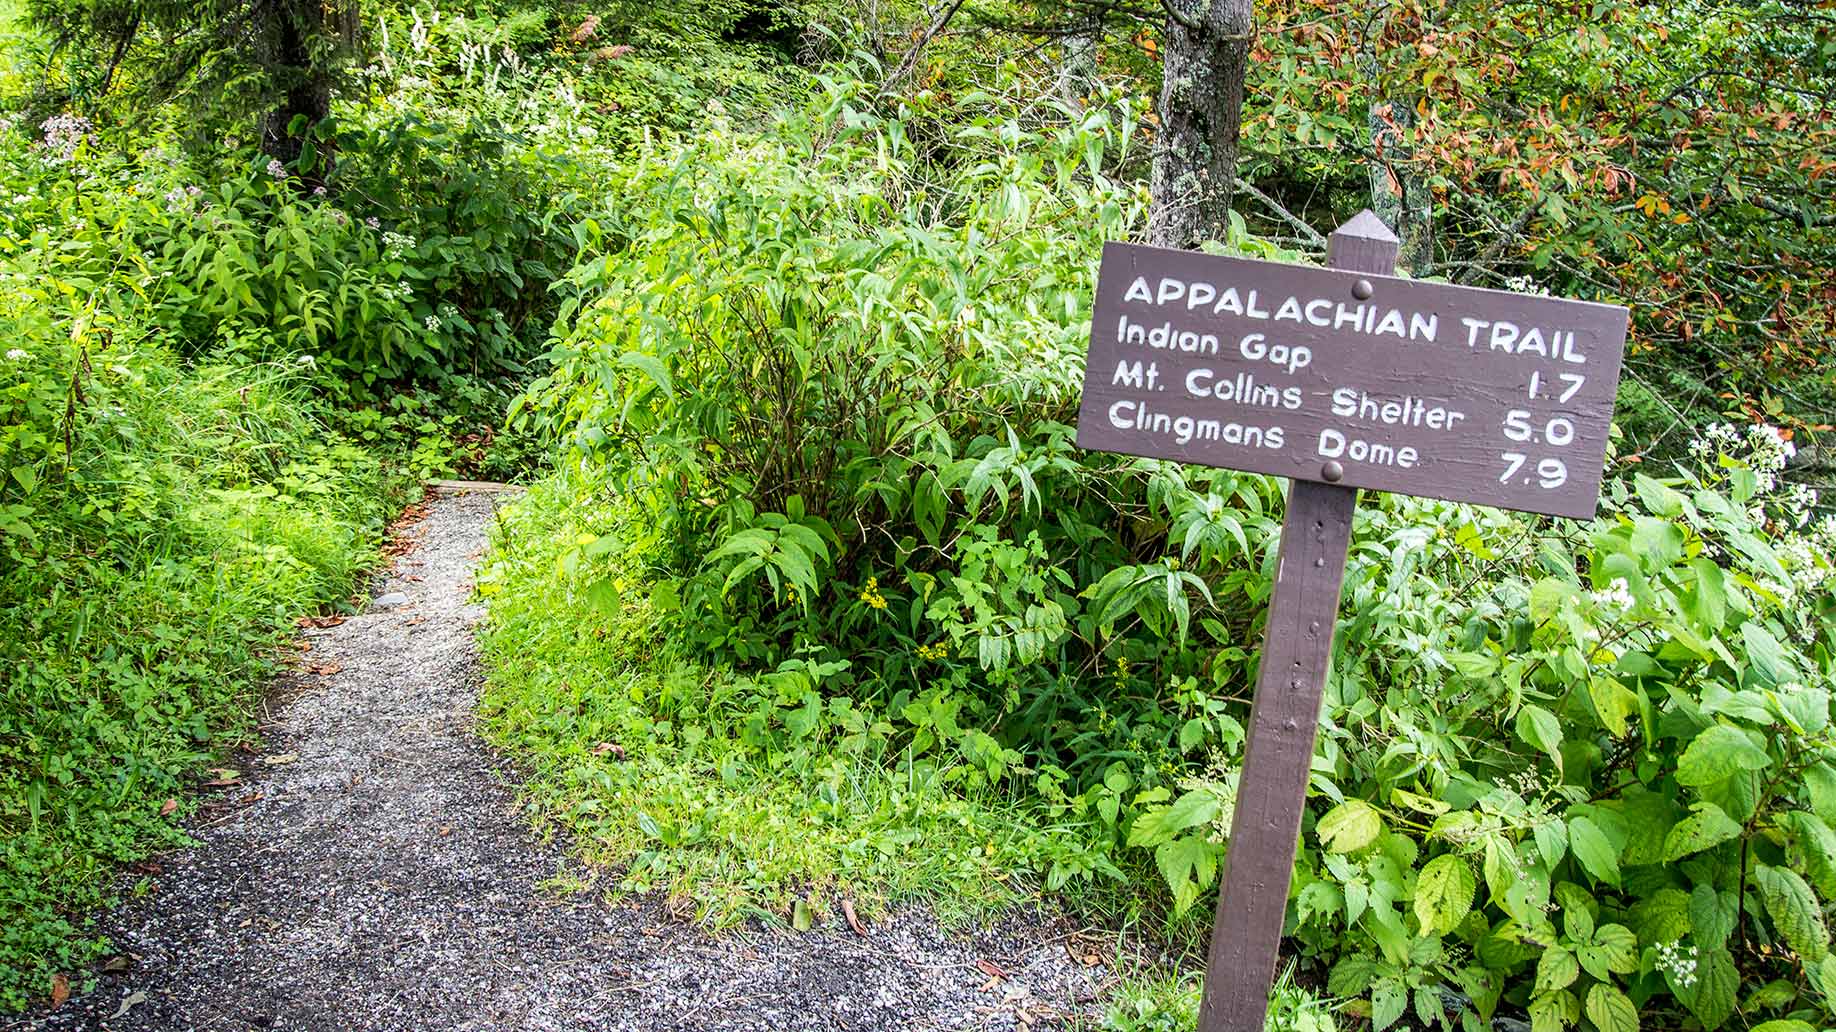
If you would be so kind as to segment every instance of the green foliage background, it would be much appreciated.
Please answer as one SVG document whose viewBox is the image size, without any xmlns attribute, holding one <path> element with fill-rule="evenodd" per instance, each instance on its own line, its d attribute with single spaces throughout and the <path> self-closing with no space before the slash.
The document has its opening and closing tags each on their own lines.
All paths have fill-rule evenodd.
<svg viewBox="0 0 1836 1032">
<path fill-rule="evenodd" d="M 336 104 L 293 167 L 269 165 L 230 89 L 175 106 L 150 105 L 159 37 L 140 38 L 103 94 L 97 52 L 15 35 L 1 85 L 0 368 L 0 1004 L 21 1004 L 103 948 L 84 928 L 120 863 L 180 837 L 162 804 L 247 731 L 247 704 L 290 617 L 349 597 L 407 473 L 542 474 L 505 517 L 478 591 L 490 601 L 483 728 L 530 769 L 537 819 L 570 832 L 609 888 L 695 899 L 702 920 L 811 923 L 918 899 L 960 919 L 1040 898 L 1196 955 L 1224 857 L 1284 498 L 1271 478 L 1078 452 L 1071 435 L 1098 250 L 1143 226 L 1158 54 L 1151 18 L 1110 25 L 1096 79 L 1065 89 L 1048 9 L 987 1 L 913 53 L 932 13 L 914 7 L 726 0 L 722 3 L 374 5 L 342 69 Z M 1827 225 L 1829 32 L 1764 10 L 1398 4 L 1367 18 L 1344 4 L 1264 3 L 1245 139 L 1253 196 L 1218 251 L 1301 262 L 1318 250 L 1308 235 L 1372 203 L 1437 214 L 1414 272 L 1634 304 L 1634 369 L 1600 518 L 1585 524 L 1384 495 L 1361 503 L 1289 914 L 1280 1026 L 1477 1026 L 1510 1015 L 1538 1031 L 1833 1025 L 1827 903 L 1836 899 L 1835 522 L 1812 498 L 1832 381 Z M 1184 1027 L 1195 989 L 1178 966 L 1133 977 L 1108 1007 L 1110 1028 Z"/>
</svg>

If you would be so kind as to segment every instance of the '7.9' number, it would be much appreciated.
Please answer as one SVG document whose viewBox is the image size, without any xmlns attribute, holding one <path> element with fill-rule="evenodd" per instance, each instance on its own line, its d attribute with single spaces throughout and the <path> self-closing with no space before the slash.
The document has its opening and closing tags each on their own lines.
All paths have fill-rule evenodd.
<svg viewBox="0 0 1836 1032">
<path fill-rule="evenodd" d="M 1537 463 L 1535 470 L 1537 481 L 1543 489 L 1555 489 L 1567 481 L 1568 473 L 1565 463 L 1560 458 L 1544 458 Z M 1506 468 L 1499 478 L 1500 483 L 1510 483 L 1529 461 L 1525 454 L 1516 452 L 1503 452 L 1500 457 L 1506 464 Z M 1526 476 L 1523 482 L 1528 483 L 1530 478 Z"/>
</svg>

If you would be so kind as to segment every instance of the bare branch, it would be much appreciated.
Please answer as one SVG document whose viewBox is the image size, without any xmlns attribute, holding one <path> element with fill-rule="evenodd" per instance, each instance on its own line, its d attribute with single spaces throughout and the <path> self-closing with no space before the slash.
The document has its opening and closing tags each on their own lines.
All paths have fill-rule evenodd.
<svg viewBox="0 0 1836 1032">
<path fill-rule="evenodd" d="M 887 78 L 879 90 L 879 96 L 885 96 L 914 69 L 921 54 L 930 41 L 944 29 L 966 0 L 950 0 L 927 29 L 907 52 L 893 72 Z"/>
<path fill-rule="evenodd" d="M 1809 228 L 1820 228 L 1836 225 L 1836 214 L 1814 215 L 1808 211 L 1774 199 L 1765 194 L 1754 192 L 1748 194 L 1748 200 L 1757 207 L 1775 214 L 1789 218 Z"/>
<path fill-rule="evenodd" d="M 1239 177 L 1236 181 L 1236 187 L 1258 201 L 1283 221 L 1298 231 L 1307 243 L 1316 249 L 1325 250 L 1328 240 L 1307 223 L 1284 207 L 1272 197 L 1257 188 L 1250 182 Z"/>
</svg>

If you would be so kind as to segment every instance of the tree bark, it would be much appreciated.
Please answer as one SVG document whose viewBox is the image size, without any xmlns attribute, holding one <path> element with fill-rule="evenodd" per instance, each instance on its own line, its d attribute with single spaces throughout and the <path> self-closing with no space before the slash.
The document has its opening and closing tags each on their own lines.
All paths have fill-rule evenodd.
<svg viewBox="0 0 1836 1032">
<path fill-rule="evenodd" d="M 1158 108 L 1160 127 L 1155 146 L 1151 180 L 1152 204 L 1149 220 L 1149 242 L 1159 246 L 1191 249 L 1206 239 L 1223 239 L 1228 235 L 1231 200 L 1236 177 L 1244 82 L 1254 15 L 1251 0 L 1164 0 L 1167 15 L 1162 88 Z"/>
<path fill-rule="evenodd" d="M 1063 37 L 1063 53 L 1056 84 L 1056 91 L 1064 104 L 1071 107 L 1082 107 L 1093 89 L 1097 77 L 1099 53 L 1103 25 L 1100 15 L 1093 12 L 1083 16 L 1083 20 Z"/>
<path fill-rule="evenodd" d="M 262 63 L 281 92 L 275 106 L 261 118 L 260 135 L 262 151 L 282 163 L 292 163 L 302 155 L 304 136 L 293 131 L 294 120 L 302 116 L 307 129 L 330 116 L 331 74 L 323 61 L 315 60 L 312 50 L 316 38 L 325 34 L 325 6 L 321 0 L 268 0 L 257 5 L 258 28 L 263 44 Z"/>
</svg>

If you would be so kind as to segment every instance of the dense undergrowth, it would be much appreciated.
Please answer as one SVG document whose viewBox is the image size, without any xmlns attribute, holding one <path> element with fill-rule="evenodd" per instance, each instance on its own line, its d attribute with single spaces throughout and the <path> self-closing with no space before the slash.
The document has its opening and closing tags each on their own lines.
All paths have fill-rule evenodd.
<svg viewBox="0 0 1836 1032">
<path fill-rule="evenodd" d="M 275 364 L 188 365 L 140 330 L 65 310 L 64 282 L 26 288 L 15 268 L 0 293 L 0 330 L 8 347 L 0 364 L 0 768 L 0 1004 L 17 1005 L 48 990 L 52 973 L 80 970 L 98 944 L 86 930 L 88 915 L 114 888 L 116 865 L 182 840 L 169 799 L 184 799 L 196 772 L 234 743 L 250 738 L 252 698 L 294 616 L 349 596 L 359 571 L 374 561 L 389 503 L 389 480 L 377 458 L 333 437 L 308 410 L 296 372 Z"/>
<path fill-rule="evenodd" d="M 1040 898 L 1197 953 L 1224 853 L 1284 500 L 1272 478 L 1078 452 L 1071 430 L 1100 244 L 1141 233 L 1156 44 L 1141 32 L 1084 89 L 1060 89 L 1034 48 L 986 29 L 1056 5 L 973 5 L 983 31 L 939 33 L 920 60 L 900 60 L 932 15 L 900 4 L 663 3 L 377 5 L 347 42 L 335 105 L 287 163 L 259 152 L 240 80 L 186 108 L 147 104 L 161 38 L 150 28 L 120 52 L 15 38 L 0 92 L 0 1007 L 39 997 L 101 949 L 85 925 L 124 861 L 179 838 L 166 804 L 249 728 L 246 708 L 291 617 L 350 597 L 401 486 L 422 475 L 541 476 L 504 516 L 477 590 L 490 601 L 482 728 L 532 771 L 527 793 L 541 821 L 574 834 L 600 885 L 691 900 L 703 921 L 815 924 L 919 899 L 959 919 Z M 1753 1027 L 1789 1032 L 1836 1023 L 1826 904 L 1836 900 L 1835 525 L 1786 458 L 1821 425 L 1805 406 L 1832 382 L 1820 350 L 1793 345 L 1791 406 L 1757 385 L 1698 350 L 1765 329 L 1721 310 L 1704 319 L 1641 311 L 1624 441 L 1596 522 L 1551 521 L 1432 501 L 1370 496 L 1361 505 L 1293 893 L 1277 1027 L 1462 1026 L 1521 1016 L 1536 1030 Z M 1648 250 L 1696 232 L 1648 193 L 1628 208 L 1618 165 L 1581 176 L 1538 129 L 1522 154 L 1425 116 L 1418 136 L 1455 140 L 1404 173 L 1465 191 L 1439 264 L 1626 301 L 1681 284 Z M 1342 57 L 1300 4 L 1274 44 L 1308 56 L 1259 97 L 1248 135 L 1300 210 L 1322 227 L 1366 204 L 1367 165 L 1338 146 L 1367 130 L 1343 96 L 1302 90 Z M 1131 973 L 1106 1016 L 1114 1029 L 1189 1028 L 1197 992 L 1187 968 Z M 1520 161 L 1564 183 L 1524 217 L 1542 243 L 1518 257 L 1488 246 Z M 1822 239 L 1715 206 L 1711 227 L 1756 227 L 1732 254 Z M 1215 249 L 1299 261 L 1298 243 L 1239 219 Z M 1435 68 L 1419 82 L 1475 91 L 1510 74 L 1488 56 L 1483 76 Z M 1543 55 L 1518 85 L 1554 91 L 1569 63 Z M 1800 289 L 1785 320 L 1799 330 L 1827 314 Z M 1650 385 L 1700 381 L 1699 406 Z M 1793 119 L 1752 116 L 1788 143 Z"/>
<path fill-rule="evenodd" d="M 526 403 L 578 456 L 514 513 L 480 589 L 493 599 L 487 724 L 499 741 L 536 761 L 535 801 L 619 870 L 622 888 L 675 890 L 717 922 L 766 911 L 792 923 L 834 919 L 837 898 L 928 896 L 973 910 L 1041 893 L 1195 941 L 1223 854 L 1282 506 L 1280 483 L 1261 477 L 1077 452 L 1069 434 L 1098 245 L 1139 225 L 1141 192 L 1108 175 L 1134 124 L 1125 104 L 1042 114 L 985 93 L 881 105 L 844 76 L 767 132 L 726 131 L 640 153 L 569 285 L 552 371 L 534 384 Z M 1824 1021 L 1836 983 L 1821 900 L 1836 896 L 1836 741 L 1829 720 L 1836 612 L 1830 561 L 1836 525 L 1780 475 L 1791 446 L 1775 429 L 1712 429 L 1680 468 L 1610 482 L 1598 522 L 1551 521 L 1439 502 L 1373 495 L 1361 505 L 1292 905 L 1297 977 L 1373 1023 L 1465 1024 L 1517 1013 L 1541 1029 L 1718 1026 L 1737 1020 Z M 1263 257 L 1284 253 L 1240 232 L 1224 247 Z"/>
</svg>

